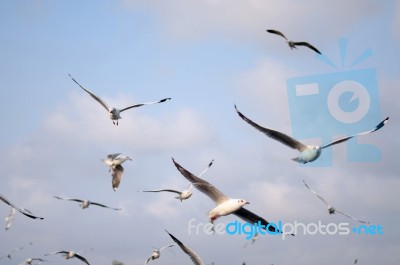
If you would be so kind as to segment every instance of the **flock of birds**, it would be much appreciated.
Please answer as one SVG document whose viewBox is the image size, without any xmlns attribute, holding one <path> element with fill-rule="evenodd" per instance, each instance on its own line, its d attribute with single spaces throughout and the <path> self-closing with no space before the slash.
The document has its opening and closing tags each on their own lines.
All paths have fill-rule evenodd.
<svg viewBox="0 0 400 265">
<path fill-rule="evenodd" d="M 172 158 L 173 163 L 182 176 L 188 180 L 191 184 L 185 190 L 181 191 L 173 189 L 164 189 L 144 190 L 139 192 L 159 193 L 157 192 L 169 192 L 177 194 L 175 198 L 181 201 L 189 199 L 192 195 L 191 187 L 194 187 L 215 202 L 216 206 L 207 213 L 211 224 L 220 217 L 232 214 L 251 224 L 256 223 L 262 224 L 272 232 L 281 233 L 273 226 L 268 226 L 269 222 L 258 215 L 243 207 L 250 203 L 244 199 L 231 198 L 207 181 L 200 177 L 213 165 L 213 159 L 204 170 L 199 175 L 194 175 L 183 167 Z M 297 149 L 300 153 L 297 158 L 293 158 L 294 161 L 305 164 L 314 161 L 320 157 L 322 149 L 344 142 L 354 137 L 372 133 L 382 128 L 388 121 L 388 117 L 374 127 L 369 130 L 341 138 L 335 140 L 322 146 L 304 144 L 293 138 L 281 132 L 259 125 L 247 117 L 239 111 L 236 105 L 234 105 L 236 112 L 240 118 L 253 127 L 267 136 L 293 149 Z M 119 125 L 118 121 L 121 117 L 120 114 L 127 110 L 147 105 L 162 103 L 172 99 L 170 98 L 165 98 L 158 101 L 136 104 L 120 109 L 110 106 L 103 100 L 92 92 L 85 88 L 70 75 L 73 82 L 74 82 L 102 106 L 108 113 L 114 125 Z M 112 187 L 115 192 L 119 188 L 124 171 L 122 165 L 125 161 L 132 160 L 129 156 L 118 153 L 108 155 L 106 159 L 102 160 L 105 165 L 108 166 L 112 177 Z M 199 255 L 198 255 L 173 235 L 166 231 L 175 244 L 169 244 L 154 250 L 151 255 L 145 261 L 145 265 L 154 260 L 159 258 L 162 250 L 176 245 L 180 247 L 184 253 L 188 255 L 194 265 L 204 265 Z M 4 196 L 0 194 L 0 200 L 12 208 L 9 214 L 5 219 L 6 223 L 5 230 L 10 229 L 12 222 L 17 211 L 30 218 L 41 220 L 45 218 L 36 216 L 30 211 L 24 208 L 19 208 Z M 369 222 L 360 220 L 331 206 L 323 197 L 310 188 L 308 184 L 303 180 L 305 187 L 325 204 L 328 209 L 329 214 L 339 213 L 358 222 L 365 223 Z M 91 205 L 93 205 L 118 211 L 122 209 L 112 207 L 85 199 L 64 198 L 57 196 L 52 196 L 56 199 L 77 202 L 84 210 Z M 268 33 L 275 34 L 284 38 L 291 49 L 301 46 L 307 47 L 320 55 L 322 53 L 308 42 L 295 42 L 288 40 L 284 34 L 276 30 L 268 29 Z M 77 252 L 70 250 L 61 250 L 55 252 L 44 254 L 44 256 L 59 254 L 63 255 L 65 259 L 76 258 L 89 265 L 89 261 Z M 31 264 L 44 262 L 45 260 L 39 257 L 25 259 L 21 264 Z M 251 240 L 252 245 L 259 237 L 257 233 Z M 11 260 L 11 253 L 6 256 Z M 354 264 L 358 263 L 356 258 Z"/>
</svg>

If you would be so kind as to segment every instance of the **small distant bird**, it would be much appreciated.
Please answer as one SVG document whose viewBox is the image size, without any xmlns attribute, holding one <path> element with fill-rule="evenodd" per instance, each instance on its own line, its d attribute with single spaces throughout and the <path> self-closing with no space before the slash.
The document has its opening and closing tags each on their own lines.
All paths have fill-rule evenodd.
<svg viewBox="0 0 400 265">
<path fill-rule="evenodd" d="M 11 208 L 9 215 L 5 218 L 6 226 L 5 225 L 5 230 L 8 230 L 10 228 L 13 221 L 14 220 L 16 211 L 15 208 Z"/>
<path fill-rule="evenodd" d="M 321 54 L 321 52 L 315 48 L 315 47 L 310 44 L 306 42 L 294 42 L 290 40 L 288 40 L 286 36 L 282 33 L 279 31 L 270 29 L 265 31 L 267 31 L 267 32 L 278 35 L 282 37 L 286 40 L 288 44 L 291 49 L 295 48 L 297 49 L 296 45 L 297 46 L 305 46 L 311 49 L 316 52 L 316 53 Z"/>
<path fill-rule="evenodd" d="M 182 250 L 183 252 L 187 254 L 195 265 L 204 265 L 204 264 L 198 255 L 192 250 L 188 247 L 186 246 L 179 240 L 174 236 L 171 234 L 166 230 L 165 230 L 174 241 Z"/>
<path fill-rule="evenodd" d="M 259 239 L 259 237 L 260 237 L 258 232 L 256 233 L 255 233 L 253 237 L 251 239 L 251 243 L 252 245 L 256 242 L 255 241 Z M 244 246 L 245 249 L 247 246 L 247 241 Z"/>
<path fill-rule="evenodd" d="M 181 202 L 191 197 L 192 196 L 192 192 L 191 189 L 193 185 L 192 186 L 192 182 L 185 191 L 180 191 L 169 189 L 150 190 L 142 191 L 140 192 L 171 192 L 176 193 L 179 195 L 176 197 L 175 198 L 180 200 Z M 214 159 L 208 164 L 207 168 L 202 171 L 199 175 L 199 177 L 203 174 L 212 166 Z"/>
<path fill-rule="evenodd" d="M 149 261 L 151 261 L 159 258 L 162 250 L 164 250 L 166 248 L 176 246 L 173 244 L 169 244 L 171 245 L 167 245 L 162 247 L 158 249 L 155 249 L 150 257 L 145 261 L 145 265 L 147 265 Z"/>
<path fill-rule="evenodd" d="M 93 93 L 86 89 L 81 85 L 70 75 L 69 75 L 74 82 L 78 85 L 107 110 L 109 114 L 109 116 L 112 121 L 114 125 L 118 125 L 118 120 L 121 119 L 120 113 L 129 109 L 139 107 L 146 105 L 161 103 L 171 99 L 172 98 L 165 98 L 155 102 L 141 103 L 136 104 L 122 109 L 118 109 L 113 107 L 109 107 L 105 101 L 104 101 Z"/>
<path fill-rule="evenodd" d="M 233 199 L 225 195 L 225 194 L 208 182 L 194 175 L 188 171 L 180 165 L 172 158 L 173 162 L 180 173 L 198 189 L 206 195 L 215 202 L 217 206 L 211 210 L 208 214 L 209 219 L 212 224 L 217 218 L 231 214 L 233 214 L 237 216 L 250 224 L 259 223 L 265 227 L 262 228 L 266 229 L 268 226 L 268 230 L 272 232 L 277 232 L 275 226 L 269 226 L 269 223 L 264 219 L 242 207 L 245 205 L 250 203 L 243 199 Z"/>
<path fill-rule="evenodd" d="M 118 153 L 114 154 L 111 154 L 107 156 L 107 158 L 102 160 L 104 164 L 105 164 L 110 167 L 109 171 L 112 171 L 112 187 L 114 191 L 118 191 L 117 190 L 121 181 L 124 170 L 124 169 L 121 164 L 128 160 L 132 161 L 132 159 L 128 156 Z"/>
<path fill-rule="evenodd" d="M 18 265 L 24 265 L 28 264 L 30 265 L 34 263 L 32 262 L 38 261 L 39 263 L 41 262 L 45 262 L 46 260 L 39 258 L 29 258 L 27 259 Z"/>
<path fill-rule="evenodd" d="M 102 207 L 111 209 L 116 210 L 122 210 L 119 208 L 113 208 L 99 203 L 88 201 L 90 200 L 73 199 L 59 197 L 57 196 L 53 196 L 54 198 L 62 200 L 72 201 L 79 202 L 82 208 L 83 209 L 87 208 L 91 205 L 96 205 Z"/>
<path fill-rule="evenodd" d="M 28 210 L 23 208 L 19 208 L 17 207 L 8 200 L 7 198 L 0 194 L 0 200 L 7 204 L 18 211 L 26 216 L 31 218 L 34 219 L 38 219 L 42 220 L 45 218 L 35 216 Z"/>
<path fill-rule="evenodd" d="M 327 206 L 329 214 L 332 214 L 339 213 L 349 218 L 359 222 L 362 223 L 367 224 L 371 222 L 360 220 L 348 214 L 338 210 L 331 206 L 323 197 L 318 194 L 308 186 L 308 184 L 303 180 L 304 185 L 315 195 Z"/>
<path fill-rule="evenodd" d="M 18 247 L 9 252 L 6 256 L 4 256 L 0 257 L 0 261 L 1 260 L 7 257 L 8 259 L 12 260 L 12 254 L 14 254 L 14 253 L 23 249 L 22 245 L 21 247 Z"/>
<path fill-rule="evenodd" d="M 88 261 L 82 256 L 74 251 L 58 251 L 56 252 L 45 254 L 45 256 L 56 254 L 63 254 L 63 255 L 65 259 L 76 258 L 80 259 L 80 260 L 89 265 L 90 265 Z"/>
<path fill-rule="evenodd" d="M 357 136 L 369 134 L 374 132 L 382 128 L 386 124 L 389 119 L 389 116 L 372 129 L 367 131 L 344 137 L 335 140 L 329 143 L 322 146 L 312 145 L 306 145 L 289 136 L 278 131 L 273 130 L 259 125 L 251 120 L 245 116 L 239 111 L 235 105 L 235 109 L 238 115 L 245 121 L 253 127 L 266 135 L 271 138 L 285 145 L 294 149 L 296 149 L 301 153 L 298 157 L 291 159 L 297 162 L 305 164 L 313 161 L 317 159 L 320 155 L 323 149 L 331 146 L 337 144 L 344 142 L 352 138 Z"/>
</svg>

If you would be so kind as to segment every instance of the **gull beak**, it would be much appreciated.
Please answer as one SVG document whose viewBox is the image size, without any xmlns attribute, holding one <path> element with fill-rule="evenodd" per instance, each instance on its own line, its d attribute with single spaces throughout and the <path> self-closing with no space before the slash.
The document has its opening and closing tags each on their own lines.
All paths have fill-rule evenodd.
<svg viewBox="0 0 400 265">
<path fill-rule="evenodd" d="M 245 204 L 250 204 L 250 202 L 246 202 Z"/>
</svg>

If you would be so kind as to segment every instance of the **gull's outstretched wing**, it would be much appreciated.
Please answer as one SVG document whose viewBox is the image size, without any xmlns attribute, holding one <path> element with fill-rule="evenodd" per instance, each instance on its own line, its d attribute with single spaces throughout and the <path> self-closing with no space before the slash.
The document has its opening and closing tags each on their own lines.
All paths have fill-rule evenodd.
<svg viewBox="0 0 400 265">
<path fill-rule="evenodd" d="M 211 184 L 208 182 L 194 175 L 181 166 L 172 158 L 173 162 L 182 175 L 189 181 L 199 190 L 205 194 L 210 198 L 217 204 L 219 204 L 229 199 L 226 195 Z"/>
<path fill-rule="evenodd" d="M 288 40 L 284 34 L 279 31 L 270 29 L 265 31 L 267 31 L 267 32 L 278 35 L 286 39 L 287 40 Z"/>
<path fill-rule="evenodd" d="M 123 210 L 120 208 L 115 208 L 111 207 L 98 203 L 94 202 L 90 202 L 91 205 L 96 205 L 102 207 L 111 209 L 116 210 Z"/>
<path fill-rule="evenodd" d="M 301 152 L 308 148 L 307 147 L 307 146 L 287 135 L 277 131 L 263 127 L 261 126 L 249 119 L 240 112 L 235 105 L 235 109 L 237 113 L 242 119 L 255 128 L 269 137 L 286 145 Z"/>
<path fill-rule="evenodd" d="M 75 257 L 79 259 L 85 263 L 89 265 L 90 265 L 88 261 L 85 259 L 87 258 L 85 258 L 79 254 L 75 253 Z"/>
<path fill-rule="evenodd" d="M 151 190 L 139 191 L 142 192 L 165 192 L 163 191 L 167 192 L 171 192 L 179 194 L 181 194 L 181 192 L 176 190 L 168 189 L 160 189 L 158 190 Z"/>
<path fill-rule="evenodd" d="M 371 222 L 367 221 L 360 220 L 348 214 L 338 210 L 335 210 L 335 213 L 339 213 L 349 218 L 354 220 L 355 221 L 365 224 L 367 224 Z"/>
<path fill-rule="evenodd" d="M 158 103 L 162 103 L 168 100 L 171 100 L 171 98 L 165 98 L 158 101 L 154 102 L 143 103 L 140 103 L 124 108 L 119 111 L 122 112 L 129 109 L 139 107 L 146 105 L 156 104 Z"/>
<path fill-rule="evenodd" d="M 108 111 L 109 111 L 109 106 L 107 105 L 105 101 L 104 101 L 100 98 L 90 91 L 86 89 L 81 85 L 69 74 L 69 75 L 73 81 L 85 91 L 94 99 L 99 103 Z"/>
<path fill-rule="evenodd" d="M 344 142 L 356 136 L 358 136 L 372 133 L 380 129 L 388 122 L 389 118 L 388 116 L 386 119 L 385 119 L 372 129 L 364 132 L 359 133 L 349 136 L 337 139 L 338 140 L 334 140 L 334 141 L 323 146 L 321 147 L 324 148 L 340 143 Z"/>
<path fill-rule="evenodd" d="M 121 153 L 117 153 L 115 154 L 111 154 L 107 155 L 107 158 L 113 160 L 119 156 L 121 155 Z"/>
<path fill-rule="evenodd" d="M 166 245 L 158 249 L 160 251 L 161 251 L 166 248 L 176 246 L 173 244 L 170 244 Z"/>
<path fill-rule="evenodd" d="M 331 205 L 321 196 L 309 187 L 307 183 L 306 184 L 305 180 L 303 180 L 304 185 L 315 195 L 329 208 L 331 208 Z"/>
<path fill-rule="evenodd" d="M 57 196 L 52 196 L 57 199 L 70 201 L 81 202 L 82 204 L 83 200 L 79 199 L 77 199 L 64 198 Z"/>
<path fill-rule="evenodd" d="M 174 242 L 178 244 L 178 245 L 182 250 L 183 252 L 187 254 L 195 265 L 204 265 L 199 256 L 192 250 L 186 246 L 174 236 L 171 234 L 166 230 L 165 230 L 174 241 Z"/>
<path fill-rule="evenodd" d="M 13 208 L 14 208 L 18 211 L 26 216 L 31 218 L 34 219 L 39 219 L 43 220 L 45 218 L 34 216 L 33 214 L 26 212 L 28 211 L 22 208 L 19 208 L 14 205 L 4 197 L 4 196 L 0 194 L 0 200 L 7 204 Z"/>
<path fill-rule="evenodd" d="M 268 227 L 269 232 L 280 233 L 282 232 L 276 229 L 276 227 L 272 225 L 268 226 L 269 224 L 270 223 L 261 217 L 246 209 L 242 207 L 240 209 L 235 212 L 231 213 L 237 216 L 243 220 L 251 224 L 257 223 L 261 222 L 259 223 L 264 226 L 264 231 Z"/>
<path fill-rule="evenodd" d="M 208 165 L 198 176 L 199 177 L 205 173 L 212 165 L 214 161 L 214 159 L 212 159 L 210 163 Z"/>
<path fill-rule="evenodd" d="M 294 42 L 292 43 L 296 46 L 305 46 L 311 49 L 316 52 L 316 53 L 321 54 L 321 52 L 313 46 L 310 44 L 306 42 Z"/>
</svg>

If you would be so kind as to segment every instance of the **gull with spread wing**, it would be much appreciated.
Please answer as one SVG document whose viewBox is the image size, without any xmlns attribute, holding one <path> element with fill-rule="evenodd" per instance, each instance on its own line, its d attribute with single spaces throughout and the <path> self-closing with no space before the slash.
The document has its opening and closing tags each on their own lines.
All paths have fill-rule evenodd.
<svg viewBox="0 0 400 265">
<path fill-rule="evenodd" d="M 39 258 L 29 258 L 25 260 L 18 265 L 26 265 L 26 264 L 30 265 L 34 263 L 36 261 L 40 263 L 41 262 L 45 262 L 46 260 Z"/>
<path fill-rule="evenodd" d="M 231 214 L 233 214 L 237 216 L 243 220 L 252 224 L 258 223 L 262 229 L 269 231 L 273 233 L 280 233 L 277 228 L 273 225 L 269 225 L 268 221 L 246 209 L 243 206 L 250 203 L 243 199 L 234 199 L 227 196 L 225 194 L 208 182 L 194 175 L 188 171 L 180 165 L 172 158 L 173 162 L 182 175 L 189 181 L 193 184 L 193 186 L 202 192 L 215 202 L 217 206 L 210 211 L 209 210 L 208 216 L 211 223 L 213 223 L 217 218 Z"/>
<path fill-rule="evenodd" d="M 10 202 L 7 198 L 0 194 L 0 200 L 7 204 L 18 211 L 26 216 L 31 218 L 34 219 L 38 219 L 42 220 L 45 218 L 35 216 L 29 211 L 27 209 L 21 208 L 16 207 L 15 205 Z"/>
<path fill-rule="evenodd" d="M 179 240 L 174 236 L 171 234 L 166 230 L 165 230 L 178 246 L 181 248 L 183 252 L 187 254 L 195 265 L 204 265 L 204 264 L 201 260 L 199 256 L 192 250 L 188 247 L 186 246 Z"/>
<path fill-rule="evenodd" d="M 70 75 L 69 75 L 73 81 L 92 97 L 94 99 L 99 103 L 106 109 L 109 114 L 110 119 L 112 120 L 113 124 L 118 125 L 118 120 L 121 119 L 120 113 L 124 111 L 128 110 L 132 108 L 140 107 L 145 105 L 149 105 L 153 104 L 162 103 L 166 101 L 172 99 L 170 98 L 165 98 L 158 101 L 153 102 L 141 103 L 135 104 L 122 109 L 118 109 L 113 107 L 109 107 L 106 102 L 96 95 L 90 91 L 86 89 L 81 85 Z"/>
<path fill-rule="evenodd" d="M 312 193 L 316 196 L 327 206 L 329 214 L 332 214 L 339 213 L 349 218 L 359 222 L 362 223 L 367 224 L 371 222 L 360 220 L 348 214 L 338 210 L 333 207 L 321 196 L 309 187 L 307 183 L 303 180 L 304 185 L 309 189 L 311 193 Z"/>
<path fill-rule="evenodd" d="M 57 196 L 53 196 L 54 198 L 62 200 L 72 201 L 79 202 L 82 208 L 83 209 L 87 208 L 91 205 L 94 205 L 115 210 L 121 210 L 123 209 L 117 208 L 113 208 L 99 203 L 93 202 L 89 200 L 73 199 L 68 198 L 64 198 Z"/>
<path fill-rule="evenodd" d="M 270 33 L 275 34 L 284 38 L 287 42 L 290 48 L 293 49 L 293 48 L 297 49 L 296 45 L 297 46 L 303 46 L 307 47 L 312 50 L 319 54 L 321 54 L 321 52 L 313 46 L 307 42 L 294 42 L 290 40 L 288 40 L 286 36 L 282 33 L 280 31 L 269 29 L 270 30 L 265 30 Z"/>
<path fill-rule="evenodd" d="M 169 189 L 150 190 L 142 191 L 140 192 L 171 192 L 176 193 L 179 195 L 176 197 L 175 198 L 180 200 L 181 202 L 191 197 L 192 195 L 192 193 L 191 188 L 193 187 L 192 182 L 185 191 L 180 191 Z M 214 159 L 208 164 L 208 166 L 197 176 L 199 177 L 202 175 L 212 166 Z"/>
<path fill-rule="evenodd" d="M 151 261 L 159 258 L 161 254 L 161 251 L 169 247 L 171 247 L 175 246 L 174 244 L 170 244 L 165 246 L 164 246 L 158 249 L 155 249 L 150 257 L 145 261 L 145 265 L 147 265 L 149 261 Z"/>
<path fill-rule="evenodd" d="M 105 165 L 109 166 L 109 171 L 112 171 L 112 187 L 114 191 L 118 191 L 117 190 L 121 181 L 124 170 L 124 169 L 121 164 L 128 160 L 132 161 L 132 159 L 128 156 L 117 153 L 115 154 L 111 154 L 107 156 L 107 158 L 102 160 Z"/>
<path fill-rule="evenodd" d="M 235 109 L 238 115 L 245 121 L 253 127 L 266 135 L 271 138 L 285 145 L 294 149 L 297 149 L 300 153 L 298 157 L 291 159 L 297 162 L 304 164 L 316 160 L 320 155 L 323 149 L 331 146 L 337 144 L 344 142 L 354 137 L 369 134 L 374 132 L 382 128 L 386 124 L 389 119 L 389 116 L 381 122 L 376 126 L 370 130 L 337 139 L 329 143 L 322 146 L 314 145 L 306 145 L 289 136 L 278 131 L 263 127 L 254 122 L 245 116 L 239 111 L 235 105 Z"/>
<path fill-rule="evenodd" d="M 67 251 L 61 250 L 63 251 L 59 251 L 51 253 L 45 254 L 45 256 L 56 254 L 62 254 L 66 260 L 67 259 L 76 258 L 89 265 L 90 265 L 86 258 L 85 258 L 79 254 L 74 251 Z"/>
</svg>

